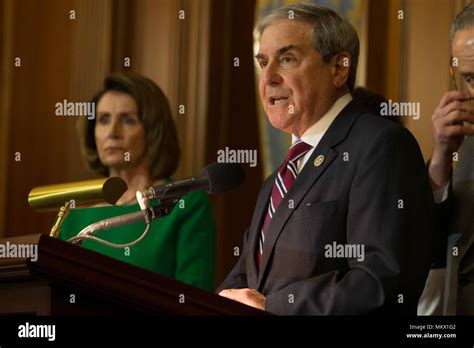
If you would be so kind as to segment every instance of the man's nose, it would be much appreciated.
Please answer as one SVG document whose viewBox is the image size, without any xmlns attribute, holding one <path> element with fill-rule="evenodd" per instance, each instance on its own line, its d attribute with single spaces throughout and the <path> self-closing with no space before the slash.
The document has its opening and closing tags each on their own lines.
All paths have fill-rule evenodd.
<svg viewBox="0 0 474 348">
<path fill-rule="evenodd" d="M 278 68 L 275 64 L 271 63 L 272 64 L 269 64 L 263 69 L 261 77 L 262 78 L 265 85 L 277 85 L 282 82 L 282 77 L 279 73 Z"/>
</svg>

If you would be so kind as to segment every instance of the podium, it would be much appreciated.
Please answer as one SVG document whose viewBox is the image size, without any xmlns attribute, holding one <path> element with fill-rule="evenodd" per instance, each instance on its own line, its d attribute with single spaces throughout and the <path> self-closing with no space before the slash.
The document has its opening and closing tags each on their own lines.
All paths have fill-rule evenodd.
<svg viewBox="0 0 474 348">
<path fill-rule="evenodd" d="M 42 234 L 0 239 L 0 244 L 37 245 L 37 261 L 21 258 L 0 258 L 0 315 L 10 314 L 41 315 L 115 315 L 119 316 L 166 315 L 269 315 L 267 313 L 155 273 Z"/>
</svg>

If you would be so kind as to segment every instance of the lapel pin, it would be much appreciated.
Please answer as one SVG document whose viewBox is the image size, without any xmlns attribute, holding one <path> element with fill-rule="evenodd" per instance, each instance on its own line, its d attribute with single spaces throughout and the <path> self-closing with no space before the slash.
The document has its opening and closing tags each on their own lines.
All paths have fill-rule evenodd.
<svg viewBox="0 0 474 348">
<path fill-rule="evenodd" d="M 319 167 L 324 161 L 325 158 L 324 155 L 318 155 L 314 161 L 314 165 L 315 167 Z"/>
</svg>

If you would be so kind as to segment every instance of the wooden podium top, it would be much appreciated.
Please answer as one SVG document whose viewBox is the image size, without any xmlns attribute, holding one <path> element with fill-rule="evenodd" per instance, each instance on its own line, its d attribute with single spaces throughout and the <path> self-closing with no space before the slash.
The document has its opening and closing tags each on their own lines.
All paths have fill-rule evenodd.
<svg viewBox="0 0 474 348">
<path fill-rule="evenodd" d="M 47 282 L 52 285 L 75 290 L 117 305 L 123 308 L 128 308 L 132 313 L 157 315 L 265 315 L 269 313 L 250 307 L 166 277 L 83 248 L 42 234 L 36 234 L 11 238 L 0 239 L 0 244 L 34 244 L 38 245 L 36 262 L 29 259 L 0 259 L 0 284 L 15 281 L 39 279 Z"/>
</svg>

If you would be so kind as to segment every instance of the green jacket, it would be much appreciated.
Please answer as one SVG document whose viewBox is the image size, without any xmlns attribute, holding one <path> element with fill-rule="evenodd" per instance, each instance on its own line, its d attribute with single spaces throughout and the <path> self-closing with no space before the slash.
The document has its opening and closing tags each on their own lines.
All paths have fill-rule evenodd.
<svg viewBox="0 0 474 348">
<path fill-rule="evenodd" d="M 132 264 L 197 287 L 212 291 L 214 290 L 215 263 L 215 226 L 210 202 L 205 192 L 192 192 L 183 197 L 176 205 L 170 215 L 151 222 L 150 231 L 141 242 L 129 248 L 113 248 L 91 240 L 82 242 L 83 247 L 128 263 Z M 85 227 L 95 222 L 108 218 L 133 212 L 139 211 L 139 205 L 135 204 L 126 206 L 111 206 L 77 209 L 72 209 L 62 224 L 59 239 L 65 240 L 76 235 Z M 97 232 L 95 236 L 108 241 L 121 244 L 132 242 L 142 234 L 146 226 L 145 221 L 104 231 Z"/>
</svg>

